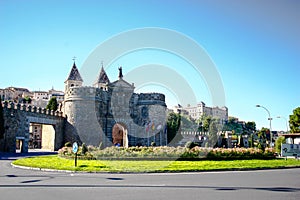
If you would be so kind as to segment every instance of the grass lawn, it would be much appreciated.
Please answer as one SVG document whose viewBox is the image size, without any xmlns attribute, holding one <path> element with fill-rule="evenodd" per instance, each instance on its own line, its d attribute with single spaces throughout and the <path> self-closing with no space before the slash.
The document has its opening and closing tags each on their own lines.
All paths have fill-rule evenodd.
<svg viewBox="0 0 300 200">
<path fill-rule="evenodd" d="M 224 170 L 231 170 L 254 169 L 276 168 L 291 167 L 300 167 L 300 160 L 291 159 L 285 160 L 286 159 L 263 160 L 245 160 L 223 161 L 125 161 L 115 160 L 111 161 L 107 160 L 77 160 L 77 167 L 74 166 L 74 160 L 64 159 L 66 158 L 61 158 L 56 155 L 51 156 L 42 156 L 27 158 L 20 159 L 13 162 L 13 164 L 18 165 L 31 167 L 38 168 L 50 169 L 65 170 L 75 171 L 96 172 L 176 172 L 199 171 Z"/>
</svg>

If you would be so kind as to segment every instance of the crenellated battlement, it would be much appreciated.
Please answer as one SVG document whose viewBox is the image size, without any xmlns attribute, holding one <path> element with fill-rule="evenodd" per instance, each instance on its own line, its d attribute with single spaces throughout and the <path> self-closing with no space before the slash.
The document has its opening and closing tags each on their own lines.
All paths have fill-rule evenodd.
<svg viewBox="0 0 300 200">
<path fill-rule="evenodd" d="M 23 111 L 33 113 L 38 113 L 47 115 L 54 116 L 62 117 L 63 115 L 61 111 L 55 111 L 47 109 L 34 106 L 30 105 L 16 103 L 4 101 L 2 104 L 3 109 L 12 109 L 18 111 Z"/>
<path fill-rule="evenodd" d="M 81 99 L 83 100 L 90 99 L 100 100 L 102 96 L 103 91 L 101 89 L 89 86 L 84 86 L 86 87 L 80 86 L 78 87 L 72 87 L 67 90 L 65 94 L 65 100 L 78 99 L 78 100 Z"/>
<path fill-rule="evenodd" d="M 140 93 L 142 94 L 138 94 L 139 98 L 139 100 L 156 100 L 165 101 L 165 95 L 160 93 Z"/>
<path fill-rule="evenodd" d="M 156 104 L 166 106 L 165 101 L 165 95 L 160 93 L 142 93 L 138 94 L 135 94 L 138 96 L 138 100 L 137 104 L 144 104 L 151 105 L 149 104 L 153 105 Z"/>
</svg>

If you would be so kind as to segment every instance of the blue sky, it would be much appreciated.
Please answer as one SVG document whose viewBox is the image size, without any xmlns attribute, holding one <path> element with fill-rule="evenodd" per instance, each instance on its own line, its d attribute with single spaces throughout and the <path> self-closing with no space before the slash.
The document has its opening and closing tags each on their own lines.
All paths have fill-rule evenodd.
<svg viewBox="0 0 300 200">
<path fill-rule="evenodd" d="M 49 90 L 52 86 L 63 91 L 65 80 L 72 66 L 72 57 L 77 56 L 76 63 L 79 69 L 96 47 L 108 39 L 123 32 L 139 28 L 154 27 L 173 30 L 192 39 L 204 49 L 213 61 L 222 80 L 226 99 L 225 105 L 229 108 L 229 115 L 237 117 L 245 121 L 255 121 L 258 128 L 268 127 L 267 114 L 263 109 L 254 107 L 258 103 L 269 109 L 273 118 L 272 124 L 274 130 L 286 130 L 285 120 L 275 118 L 279 115 L 288 118 L 293 109 L 300 106 L 299 83 L 298 79 L 300 72 L 300 3 L 295 0 L 280 1 L 276 0 L 252 1 L 181 1 L 177 0 L 129 1 L 64 1 L 0 0 L 0 58 L 1 74 L 0 89 L 11 86 L 25 87 L 31 90 Z M 208 106 L 212 106 L 212 100 L 204 80 L 199 77 L 193 77 L 193 70 L 186 61 L 169 53 L 155 50 L 142 50 L 125 55 L 111 62 L 107 71 L 111 80 L 115 80 L 117 76 L 117 67 L 122 64 L 125 74 L 138 66 L 153 63 L 167 66 L 183 77 L 190 85 L 194 91 L 198 101 L 204 101 Z M 138 89 L 140 92 L 156 90 L 167 93 L 167 104 L 177 104 L 175 94 L 159 85 L 152 84 Z M 100 69 L 100 61 L 98 66 L 94 66 Z M 108 67 L 104 61 L 104 67 Z"/>
</svg>

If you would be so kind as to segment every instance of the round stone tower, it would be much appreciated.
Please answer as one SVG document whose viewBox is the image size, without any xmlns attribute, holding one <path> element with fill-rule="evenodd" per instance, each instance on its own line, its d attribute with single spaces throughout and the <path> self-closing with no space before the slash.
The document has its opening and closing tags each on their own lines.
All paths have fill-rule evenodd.
<svg viewBox="0 0 300 200">
<path fill-rule="evenodd" d="M 77 68 L 74 62 L 74 64 L 68 78 L 65 82 L 65 93 L 63 111 L 66 118 L 65 135 L 65 141 L 83 143 L 90 145 L 98 146 L 102 138 L 102 128 L 99 122 L 99 107 L 101 99 L 101 93 L 100 89 L 93 87 L 83 87 L 82 85 L 83 81 Z"/>
</svg>

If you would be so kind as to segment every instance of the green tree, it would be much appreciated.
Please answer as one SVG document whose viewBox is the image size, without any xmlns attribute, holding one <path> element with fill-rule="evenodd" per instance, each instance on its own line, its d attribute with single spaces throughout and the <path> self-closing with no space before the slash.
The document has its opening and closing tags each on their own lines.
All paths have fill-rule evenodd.
<svg viewBox="0 0 300 200">
<path fill-rule="evenodd" d="M 256 132 L 256 123 L 253 121 L 249 122 L 248 121 L 245 125 L 246 132 L 250 134 L 254 132 L 255 130 Z"/>
<path fill-rule="evenodd" d="M 234 117 L 230 117 L 229 116 L 228 121 L 223 127 L 223 131 L 231 131 L 236 133 L 237 134 L 242 134 L 243 132 L 243 128 L 242 124 L 238 123 L 238 119 Z"/>
<path fill-rule="evenodd" d="M 181 117 L 180 114 L 176 113 L 169 113 L 168 117 L 167 118 L 167 133 L 168 143 L 171 143 L 172 140 L 172 144 L 174 144 L 180 141 L 182 138 L 181 134 L 176 134 L 180 132 Z"/>
<path fill-rule="evenodd" d="M 4 130 L 5 132 L 4 127 L 4 119 L 3 110 L 1 96 L 0 97 L 0 138 L 1 140 L 4 136 Z"/>
<path fill-rule="evenodd" d="M 240 135 L 239 138 L 239 144 L 238 142 L 239 147 L 244 147 L 244 140 L 242 135 Z"/>
<path fill-rule="evenodd" d="M 58 107 L 58 103 L 56 97 L 52 97 L 48 103 L 46 107 L 46 109 L 47 109 L 51 110 L 56 111 Z"/>
<path fill-rule="evenodd" d="M 293 114 L 291 115 L 290 115 L 289 119 L 290 129 L 291 133 L 300 133 L 300 107 L 297 108 L 293 110 Z"/>
<path fill-rule="evenodd" d="M 259 149 L 260 147 L 263 151 L 267 145 L 267 134 L 271 133 L 269 132 L 271 131 L 267 128 L 262 127 L 262 129 L 257 133 L 258 143 Z"/>
<path fill-rule="evenodd" d="M 181 115 L 181 130 L 184 131 L 195 131 L 197 130 L 197 126 L 196 122 L 192 119 L 185 115 Z"/>
<path fill-rule="evenodd" d="M 29 105 L 32 101 L 32 99 L 30 97 L 26 96 L 26 97 L 22 99 L 23 104 L 24 103 L 28 103 Z"/>
<path fill-rule="evenodd" d="M 215 147 L 217 143 L 218 139 L 218 126 L 217 122 L 213 120 L 210 124 L 209 129 L 208 145 L 210 147 Z"/>
<path fill-rule="evenodd" d="M 209 131 L 209 127 L 211 123 L 212 119 L 213 120 L 211 116 L 203 115 L 197 120 L 198 125 L 199 123 L 198 131 L 204 132 L 208 132 Z"/>
<path fill-rule="evenodd" d="M 82 154 L 85 155 L 88 151 L 88 149 L 85 143 L 83 143 L 82 146 Z"/>
</svg>

